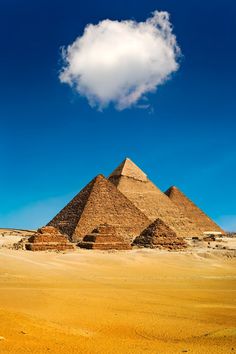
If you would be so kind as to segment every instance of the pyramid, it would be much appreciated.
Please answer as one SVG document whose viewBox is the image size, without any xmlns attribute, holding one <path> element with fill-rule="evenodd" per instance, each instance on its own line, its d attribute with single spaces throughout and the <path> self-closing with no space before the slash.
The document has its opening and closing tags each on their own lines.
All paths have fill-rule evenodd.
<svg viewBox="0 0 236 354">
<path fill-rule="evenodd" d="M 47 226 L 41 228 L 37 230 L 37 232 L 28 239 L 28 241 L 25 245 L 26 250 L 38 251 L 53 250 L 61 251 L 70 249 L 74 249 L 74 244 L 70 243 L 67 236 L 62 234 L 55 228 L 51 226 Z"/>
<path fill-rule="evenodd" d="M 117 234 L 115 226 L 106 224 L 102 224 L 95 228 L 92 232 L 92 233 L 87 235 L 83 238 L 82 242 L 78 243 L 79 247 L 88 249 L 109 250 L 127 250 L 131 249 L 131 247 L 130 243 L 125 240 L 123 236 Z"/>
<path fill-rule="evenodd" d="M 102 175 L 98 175 L 57 214 L 49 223 L 48 225 L 56 227 L 62 232 L 67 234 L 72 241 L 80 241 L 86 235 L 99 225 L 105 223 L 113 225 L 117 225 L 117 232 L 126 235 L 131 239 L 139 234 L 141 230 L 149 224 L 150 220 L 137 208 L 133 205 L 131 201 L 124 196 L 115 186 Z"/>
<path fill-rule="evenodd" d="M 141 211 L 152 221 L 156 220 L 157 218 L 161 219 L 176 232 L 178 236 L 184 237 L 193 236 L 198 236 L 202 235 L 202 231 L 196 226 L 196 224 L 186 217 L 181 211 L 165 194 L 148 179 L 146 174 L 127 157 L 112 173 L 109 177 L 109 180 Z"/>
<path fill-rule="evenodd" d="M 176 187 L 172 185 L 165 193 L 170 199 L 171 201 L 175 203 L 184 214 L 197 225 L 199 229 L 203 232 L 219 232 L 224 233 L 224 231 L 209 217 L 198 207 L 188 198 Z"/>
<path fill-rule="evenodd" d="M 158 218 L 145 229 L 139 236 L 134 239 L 133 245 L 141 247 L 155 248 L 173 250 L 178 250 L 183 249 L 187 247 L 187 245 L 183 238 L 177 236 L 175 232 L 160 219 Z"/>
<path fill-rule="evenodd" d="M 121 176 L 125 176 L 140 181 L 144 181 L 144 182 L 148 181 L 147 176 L 143 171 L 128 158 L 126 158 L 112 173 L 110 176 L 111 177 L 118 178 Z"/>
</svg>

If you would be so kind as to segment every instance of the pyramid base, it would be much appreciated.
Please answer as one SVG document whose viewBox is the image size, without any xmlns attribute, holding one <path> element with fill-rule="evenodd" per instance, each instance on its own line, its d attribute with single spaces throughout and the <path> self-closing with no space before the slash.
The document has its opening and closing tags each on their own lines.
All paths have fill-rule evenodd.
<svg viewBox="0 0 236 354">
<path fill-rule="evenodd" d="M 155 244 L 147 245 L 146 245 L 142 247 L 148 248 L 164 250 L 173 251 L 185 250 L 188 247 L 184 244 L 182 245 L 178 244 L 176 245 L 172 243 L 171 244 L 159 245 L 153 245 Z"/>
<path fill-rule="evenodd" d="M 78 246 L 81 248 L 87 249 L 102 250 L 130 250 L 131 248 L 132 247 L 128 244 L 121 242 L 115 242 L 111 243 L 105 242 L 107 243 L 97 242 L 80 242 Z"/>
<path fill-rule="evenodd" d="M 184 242 L 176 242 L 171 240 L 168 242 L 160 242 L 156 243 L 142 242 L 143 241 L 136 243 L 138 242 L 134 242 L 133 245 L 141 248 L 148 248 L 166 250 L 174 250 L 172 251 L 179 250 L 183 250 L 187 248 L 188 247 L 186 243 Z"/>
<path fill-rule="evenodd" d="M 63 244 L 53 243 L 26 243 L 25 246 L 26 250 L 35 251 L 43 251 L 52 250 L 61 251 L 70 250 L 74 250 L 74 245 L 72 244 L 67 243 Z"/>
</svg>

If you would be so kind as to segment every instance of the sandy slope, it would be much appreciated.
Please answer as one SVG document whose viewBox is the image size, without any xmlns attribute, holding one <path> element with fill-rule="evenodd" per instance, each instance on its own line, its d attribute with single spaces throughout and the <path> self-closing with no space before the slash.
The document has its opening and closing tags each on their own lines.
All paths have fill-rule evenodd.
<svg viewBox="0 0 236 354">
<path fill-rule="evenodd" d="M 80 251 L 65 254 L 19 251 L 0 249 L 0 353 L 108 353 L 140 354 L 145 353 L 232 353 L 236 351 L 236 259 L 220 258 L 213 256 L 204 257 L 196 254 L 170 253 L 148 250 L 135 250 L 127 252 L 109 253 L 90 251 Z"/>
</svg>

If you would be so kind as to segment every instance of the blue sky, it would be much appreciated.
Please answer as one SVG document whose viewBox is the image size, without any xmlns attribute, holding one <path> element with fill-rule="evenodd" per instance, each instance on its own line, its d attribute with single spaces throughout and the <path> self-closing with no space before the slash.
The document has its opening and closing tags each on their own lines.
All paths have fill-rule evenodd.
<svg viewBox="0 0 236 354">
<path fill-rule="evenodd" d="M 234 187 L 236 178 L 236 101 L 235 97 L 236 61 L 235 37 L 236 33 L 236 1 L 167 1 L 119 1 L 115 3 L 110 1 L 33 1 L 2 0 L 0 6 L 0 59 L 0 121 L 1 125 L 0 154 L 1 175 L 0 180 L 0 227 L 33 228 L 46 223 L 75 194 L 98 173 L 109 174 L 125 157 L 129 157 L 142 168 L 155 183 L 164 190 L 174 183 L 213 218 L 227 229 L 236 229 L 236 191 Z M 77 37 L 82 35 L 84 27 L 90 23 L 96 24 L 104 19 L 145 21 L 155 9 L 170 12 L 175 34 L 183 55 L 180 62 L 180 67 L 164 85 L 158 87 L 157 92 L 146 95 L 151 108 L 143 109 L 133 107 L 118 111 L 112 105 L 101 112 L 90 107 L 86 99 L 78 95 L 67 85 L 60 83 L 58 73 L 62 66 L 60 48 L 71 44 Z"/>
</svg>

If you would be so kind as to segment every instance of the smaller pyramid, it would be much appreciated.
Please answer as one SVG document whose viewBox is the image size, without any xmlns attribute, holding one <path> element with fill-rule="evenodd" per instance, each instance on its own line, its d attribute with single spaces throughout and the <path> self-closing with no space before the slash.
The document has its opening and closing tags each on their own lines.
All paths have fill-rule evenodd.
<svg viewBox="0 0 236 354">
<path fill-rule="evenodd" d="M 78 246 L 82 248 L 90 249 L 105 250 L 127 250 L 131 249 L 131 247 L 130 243 L 125 240 L 122 236 L 117 234 L 116 229 L 116 227 L 111 225 L 105 224 L 101 224 L 90 233 L 83 238 L 82 242 L 79 242 Z"/>
<path fill-rule="evenodd" d="M 37 230 L 37 232 L 28 239 L 28 243 L 25 244 L 25 246 L 26 250 L 37 251 L 55 250 L 60 251 L 69 250 L 74 249 L 74 244 L 70 243 L 66 235 L 64 235 L 61 233 L 55 228 L 51 226 L 46 226 Z"/>
<path fill-rule="evenodd" d="M 136 246 L 150 248 L 154 248 L 172 250 L 178 250 L 183 249 L 187 247 L 186 243 L 182 237 L 178 237 L 176 233 L 167 225 L 162 220 L 158 218 L 145 229 L 139 236 L 134 239 L 133 245 Z"/>
<path fill-rule="evenodd" d="M 207 215 L 198 207 L 181 191 L 176 187 L 172 185 L 165 193 L 170 199 L 173 203 L 175 203 L 182 212 L 189 219 L 203 232 L 215 232 L 224 234 L 224 231 Z"/>
</svg>

